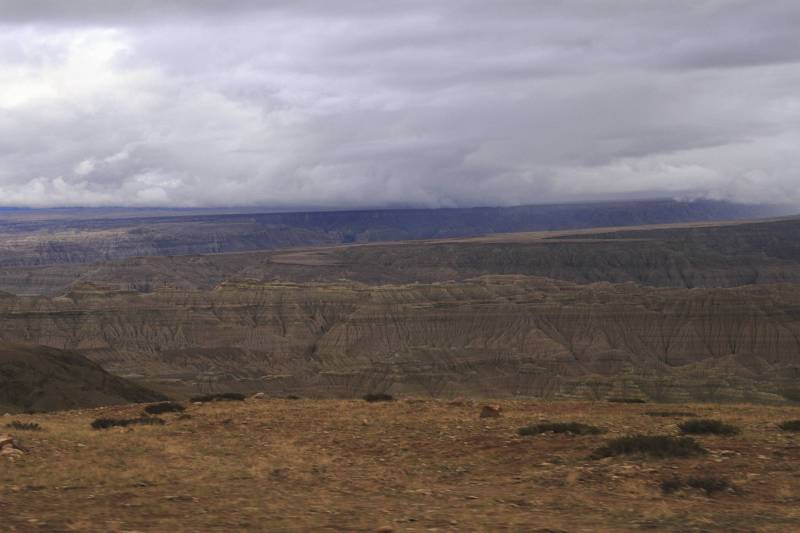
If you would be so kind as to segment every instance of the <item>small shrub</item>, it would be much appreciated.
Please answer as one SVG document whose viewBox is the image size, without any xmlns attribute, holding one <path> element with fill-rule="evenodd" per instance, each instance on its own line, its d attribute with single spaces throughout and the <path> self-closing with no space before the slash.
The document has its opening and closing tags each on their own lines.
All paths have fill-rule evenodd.
<svg viewBox="0 0 800 533">
<path fill-rule="evenodd" d="M 164 425 L 164 420 L 156 417 L 139 417 L 141 418 L 125 419 L 100 418 L 93 421 L 91 427 L 95 429 L 107 429 L 113 427 L 126 427 L 132 425 Z"/>
<path fill-rule="evenodd" d="M 561 423 L 544 423 L 527 426 L 519 429 L 518 432 L 520 436 L 531 436 L 549 432 L 558 433 L 566 433 L 578 435 L 594 435 L 602 433 L 601 429 L 594 426 L 575 422 Z"/>
<path fill-rule="evenodd" d="M 778 425 L 779 428 L 785 431 L 800 432 L 800 420 L 791 420 L 789 421 L 785 421 Z"/>
<path fill-rule="evenodd" d="M 672 411 L 650 411 L 645 413 L 646 415 L 654 417 L 694 417 L 698 415 L 690 412 Z"/>
<path fill-rule="evenodd" d="M 709 496 L 715 493 L 725 491 L 733 487 L 727 479 L 709 476 L 703 477 L 692 477 L 685 480 L 678 478 L 666 480 L 661 483 L 661 488 L 664 493 L 669 494 L 685 488 L 690 488 L 702 490 Z"/>
<path fill-rule="evenodd" d="M 728 480 L 723 478 L 709 477 L 701 477 L 699 478 L 689 478 L 686 483 L 691 488 L 704 490 L 709 495 L 718 492 L 724 491 L 732 487 L 732 486 Z"/>
<path fill-rule="evenodd" d="M 686 458 L 708 454 L 707 450 L 693 439 L 689 437 L 655 436 L 635 435 L 613 439 L 594 452 L 590 457 L 595 459 L 625 455 L 640 455 L 655 458 Z"/>
<path fill-rule="evenodd" d="M 384 393 L 372 393 L 364 396 L 363 399 L 368 402 L 388 402 L 394 400 L 394 396 Z"/>
<path fill-rule="evenodd" d="M 285 399 L 290 400 L 300 400 L 301 398 L 300 396 L 291 394 L 285 397 Z"/>
<path fill-rule="evenodd" d="M 157 404 L 149 405 L 145 407 L 144 411 L 149 414 L 160 414 L 174 412 L 181 412 L 185 410 L 184 406 L 176 402 L 163 402 Z"/>
<path fill-rule="evenodd" d="M 32 422 L 27 422 L 13 421 L 5 425 L 8 428 L 24 431 L 42 431 L 43 429 L 38 423 Z"/>
<path fill-rule="evenodd" d="M 666 494 L 670 494 L 676 492 L 681 489 L 685 487 L 685 483 L 682 479 L 678 478 L 673 478 L 662 481 L 660 485 L 662 491 Z"/>
<path fill-rule="evenodd" d="M 246 397 L 244 394 L 229 392 L 225 393 L 216 393 L 197 396 L 191 398 L 191 402 L 200 402 L 204 403 L 206 402 L 229 401 L 244 401 Z"/>
<path fill-rule="evenodd" d="M 800 403 L 800 388 L 785 388 L 778 393 L 788 401 Z"/>
<path fill-rule="evenodd" d="M 739 428 L 721 421 L 712 419 L 697 419 L 695 420 L 689 420 L 682 423 L 678 427 L 683 434 L 702 435 L 708 434 L 729 436 L 738 434 L 740 432 Z"/>
<path fill-rule="evenodd" d="M 639 398 L 610 398 L 607 402 L 616 403 L 622 403 L 641 404 L 646 403 L 646 400 Z"/>
</svg>

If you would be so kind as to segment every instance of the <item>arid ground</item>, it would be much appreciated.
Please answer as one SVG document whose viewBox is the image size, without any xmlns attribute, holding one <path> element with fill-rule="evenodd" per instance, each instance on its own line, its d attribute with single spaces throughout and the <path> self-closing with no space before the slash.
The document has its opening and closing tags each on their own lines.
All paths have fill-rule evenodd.
<svg viewBox="0 0 800 533">
<path fill-rule="evenodd" d="M 780 429 L 781 422 L 800 419 L 800 218 L 706 224 L 711 215 L 677 218 L 693 224 L 580 230 L 573 228 L 635 223 L 606 205 L 601 218 L 578 216 L 560 232 L 542 233 L 535 211 L 515 210 L 468 228 L 476 213 L 446 219 L 434 232 L 423 219 L 410 234 L 400 230 L 420 213 L 384 214 L 377 225 L 372 214 L 334 214 L 321 217 L 175 217 L 171 219 L 9 221 L 0 259 L 0 347 L 0 416 L 0 455 L 0 532 L 55 531 L 117 532 L 354 531 L 800 531 L 800 433 Z M 186 410 L 157 415 L 156 425 L 142 425 L 143 403 L 165 398 L 181 400 Z M 197 404 L 185 400 L 195 394 L 225 391 L 264 398 Z M 724 434 L 682 436 L 679 425 L 691 421 Z M 548 428 L 534 435 L 520 436 L 520 428 L 545 422 L 589 424 Z M 123 427 L 93 429 L 91 423 L 103 417 L 137 422 Z M 370 403 L 358 398 L 368 393 L 392 394 L 397 401 Z M 486 403 L 502 406 L 502 417 L 480 418 Z M 597 450 L 610 444 L 633 453 L 604 457 Z M 640 450 L 688 453 L 653 459 Z M 662 212 L 648 202 L 645 213 Z M 517 229 L 535 233 L 496 234 Z"/>
<path fill-rule="evenodd" d="M 374 404 L 362 401 L 249 399 L 243 402 L 188 404 L 185 412 L 159 415 L 167 424 L 96 430 L 89 426 L 97 417 L 130 418 L 141 415 L 142 405 L 31 415 L 5 415 L 0 432 L 11 434 L 26 453 L 0 459 L 0 513 L 5 531 L 631 531 L 657 529 L 671 531 L 800 531 L 800 433 L 784 432 L 776 424 L 800 417 L 800 408 L 792 406 L 635 404 L 592 402 L 503 401 L 499 418 L 479 418 L 483 402 L 405 399 Z M 692 458 L 654 459 L 635 455 L 592 460 L 591 453 L 616 437 L 637 434 L 679 436 L 677 424 L 689 419 L 679 413 L 722 420 L 742 429 L 737 436 L 694 436 L 710 453 Z M 518 436 L 518 428 L 543 421 L 588 423 L 606 431 L 596 435 L 552 434 Z M 676 479 L 706 479 L 723 483 L 709 491 L 679 485 L 666 493 L 661 484 Z M 6 427 L 11 421 L 39 423 L 40 432 Z"/>
</svg>

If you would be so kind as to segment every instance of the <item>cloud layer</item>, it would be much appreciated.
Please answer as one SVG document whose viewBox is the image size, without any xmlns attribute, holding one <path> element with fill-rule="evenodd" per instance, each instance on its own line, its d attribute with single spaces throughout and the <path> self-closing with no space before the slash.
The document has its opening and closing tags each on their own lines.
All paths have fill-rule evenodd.
<svg viewBox="0 0 800 533">
<path fill-rule="evenodd" d="M 371 0 L 240 2 L 0 0 L 0 205 L 49 206 L 63 205 L 337 207 L 497 205 L 664 195 L 800 203 L 800 4 L 792 0 L 681 0 L 667 3 L 618 0 L 375 2 Z"/>
</svg>

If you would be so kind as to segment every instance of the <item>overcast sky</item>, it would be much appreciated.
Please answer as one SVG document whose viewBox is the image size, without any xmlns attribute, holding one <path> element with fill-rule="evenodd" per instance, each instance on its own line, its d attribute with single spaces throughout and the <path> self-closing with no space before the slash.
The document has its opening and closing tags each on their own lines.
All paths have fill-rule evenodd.
<svg viewBox="0 0 800 533">
<path fill-rule="evenodd" d="M 88 1 L 0 0 L 0 205 L 41 206 L 194 206 L 339 207 L 508 205 L 560 201 L 661 196 L 722 198 L 746 201 L 800 201 L 800 3 L 796 0 L 519 0 L 352 0 L 286 1 L 94 0 Z"/>
</svg>

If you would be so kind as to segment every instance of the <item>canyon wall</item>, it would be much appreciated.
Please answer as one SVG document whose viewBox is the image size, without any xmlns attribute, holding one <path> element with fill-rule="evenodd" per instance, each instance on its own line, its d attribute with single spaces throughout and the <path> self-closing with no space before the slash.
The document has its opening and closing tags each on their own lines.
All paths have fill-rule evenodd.
<svg viewBox="0 0 800 533">
<path fill-rule="evenodd" d="M 349 283 L 311 284 L 227 282 L 210 291 L 165 289 L 145 294 L 82 286 L 58 298 L 4 296 L 0 301 L 1 338 L 79 351 L 112 371 L 152 377 L 174 375 L 196 376 L 210 371 L 244 379 L 267 379 L 271 376 L 310 381 L 379 367 L 398 376 L 441 374 L 455 377 L 538 368 L 564 376 L 609 375 L 632 369 L 667 376 L 724 363 L 726 374 L 750 377 L 767 376 L 800 366 L 800 287 L 793 285 L 754 286 L 731 289 L 670 289 L 606 283 L 583 285 L 525 276 L 487 276 L 463 282 L 376 286 Z"/>
</svg>

